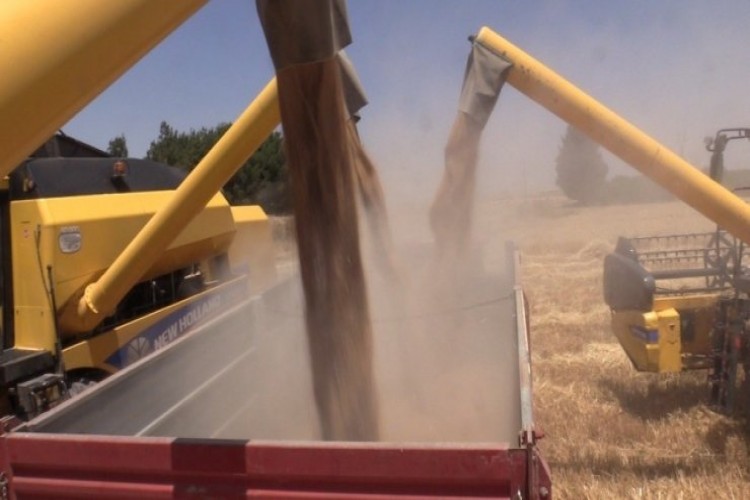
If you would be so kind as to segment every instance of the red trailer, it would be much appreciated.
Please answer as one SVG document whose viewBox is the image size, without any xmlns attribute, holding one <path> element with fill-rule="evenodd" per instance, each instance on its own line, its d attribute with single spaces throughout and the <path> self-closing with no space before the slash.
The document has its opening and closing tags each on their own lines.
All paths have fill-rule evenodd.
<svg viewBox="0 0 750 500">
<path fill-rule="evenodd" d="M 324 442 L 316 440 L 317 421 L 304 415 L 303 402 L 292 375 L 284 375 L 285 388 L 263 392 L 263 375 L 301 361 L 287 347 L 301 327 L 301 315 L 281 314 L 297 302 L 281 298 L 288 293 L 288 284 L 252 299 L 166 349 L 159 351 L 36 419 L 25 423 L 6 421 L 4 433 L 0 436 L 1 498 L 370 498 L 499 498 L 530 499 L 551 497 L 550 474 L 537 449 L 532 413 L 529 342 L 525 304 L 518 278 L 518 253 L 509 246 L 507 277 L 493 277 L 494 286 L 478 291 L 500 298 L 463 311 L 473 325 L 485 325 L 489 317 L 507 349 L 498 354 L 498 362 L 513 387 L 507 406 L 516 429 L 512 434 L 499 427 L 496 435 L 508 437 L 498 442 Z M 299 414 L 303 423 L 281 435 L 273 426 L 285 413 Z M 238 330 L 255 332 L 251 335 L 237 334 Z"/>
</svg>

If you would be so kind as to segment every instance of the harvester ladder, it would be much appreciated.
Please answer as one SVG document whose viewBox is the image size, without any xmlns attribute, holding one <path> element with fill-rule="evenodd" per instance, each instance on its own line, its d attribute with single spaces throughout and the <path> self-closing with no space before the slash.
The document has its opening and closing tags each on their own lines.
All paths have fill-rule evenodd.
<svg viewBox="0 0 750 500">
<path fill-rule="evenodd" d="M 742 325 L 738 325 L 733 318 L 732 310 L 736 300 L 732 298 L 721 298 L 718 303 L 716 319 L 714 323 L 712 356 L 713 360 L 713 367 L 709 375 L 710 393 L 710 404 L 717 412 L 730 412 L 734 409 L 737 372 L 742 336 Z"/>
</svg>

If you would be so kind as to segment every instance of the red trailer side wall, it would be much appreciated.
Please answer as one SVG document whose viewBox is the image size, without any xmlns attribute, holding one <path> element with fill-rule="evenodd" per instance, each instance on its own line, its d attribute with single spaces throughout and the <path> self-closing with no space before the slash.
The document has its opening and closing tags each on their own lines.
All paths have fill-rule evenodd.
<svg viewBox="0 0 750 500">
<path fill-rule="evenodd" d="M 527 498 L 528 455 L 526 449 L 510 449 L 501 445 L 407 445 L 367 443 L 289 443 L 91 436 L 13 433 L 2 436 L 2 459 L 11 490 L 17 498 L 246 498 L 417 498 L 450 496 L 457 498 L 515 498 L 519 491 Z M 549 478 L 543 466 L 539 481 L 549 490 Z"/>
</svg>

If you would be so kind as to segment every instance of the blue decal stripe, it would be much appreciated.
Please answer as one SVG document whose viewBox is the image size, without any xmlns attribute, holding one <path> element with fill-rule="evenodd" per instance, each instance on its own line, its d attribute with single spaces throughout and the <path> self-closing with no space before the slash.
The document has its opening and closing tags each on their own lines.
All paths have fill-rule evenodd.
<svg viewBox="0 0 750 500">
<path fill-rule="evenodd" d="M 635 325 L 631 325 L 630 330 L 632 335 L 647 343 L 659 343 L 659 334 L 658 330 L 654 329 L 648 330 L 642 327 Z"/>
<path fill-rule="evenodd" d="M 241 300 L 246 289 L 246 284 L 242 279 L 231 285 L 220 287 L 208 293 L 203 297 L 172 312 L 146 329 L 110 355 L 105 361 L 109 365 L 121 369 L 149 353 L 162 348 L 185 334 L 216 316 L 225 309 Z"/>
</svg>

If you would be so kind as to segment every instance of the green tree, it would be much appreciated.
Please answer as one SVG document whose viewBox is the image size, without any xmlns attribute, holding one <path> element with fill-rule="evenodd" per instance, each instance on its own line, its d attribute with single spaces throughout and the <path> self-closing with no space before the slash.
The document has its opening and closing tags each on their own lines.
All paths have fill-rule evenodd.
<svg viewBox="0 0 750 500">
<path fill-rule="evenodd" d="M 280 133 L 274 131 L 253 155 L 223 187 L 223 192 L 231 204 L 260 204 L 271 213 L 288 212 L 289 208 L 287 176 Z M 155 161 L 192 170 L 227 130 L 231 124 L 221 123 L 212 128 L 203 128 L 186 132 L 177 131 L 165 122 L 161 122 L 158 138 L 150 144 L 146 157 Z"/>
<path fill-rule="evenodd" d="M 571 199 L 585 204 L 589 204 L 599 201 L 603 198 L 603 192 L 606 187 L 606 179 L 608 171 L 608 167 L 603 158 L 598 145 L 574 127 L 569 125 L 563 138 L 556 161 L 557 184 L 566 196 Z"/>
<path fill-rule="evenodd" d="M 117 136 L 110 140 L 108 144 L 107 151 L 111 156 L 118 157 L 123 157 L 123 158 L 128 156 L 128 151 L 127 142 L 124 134 L 122 134 Z"/>
<path fill-rule="evenodd" d="M 180 167 L 189 171 L 193 169 L 210 149 L 217 142 L 230 126 L 230 123 L 221 123 L 212 128 L 204 127 L 198 130 L 192 129 L 188 132 L 180 132 L 171 127 L 168 123 L 163 121 L 160 125 L 159 137 L 151 143 L 146 155 L 148 159 Z"/>
</svg>

